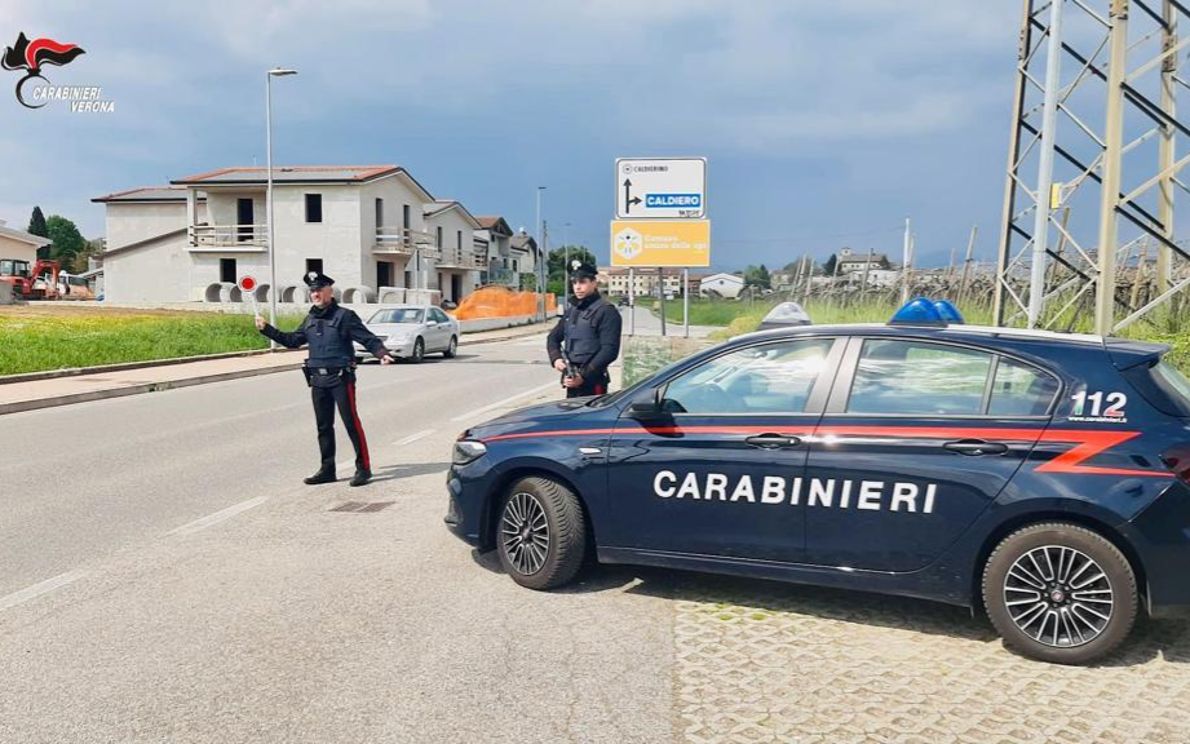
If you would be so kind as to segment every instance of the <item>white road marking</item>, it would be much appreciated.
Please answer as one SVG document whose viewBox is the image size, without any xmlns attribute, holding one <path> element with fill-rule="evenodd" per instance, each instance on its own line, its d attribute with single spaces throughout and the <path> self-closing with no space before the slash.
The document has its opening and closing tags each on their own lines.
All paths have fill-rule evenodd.
<svg viewBox="0 0 1190 744">
<path fill-rule="evenodd" d="M 268 500 L 268 496 L 260 496 L 239 503 L 171 530 L 167 535 L 189 535 L 229 519 L 243 512 L 258 506 Z"/>
<path fill-rule="evenodd" d="M 64 573 L 31 586 L 0 598 L 0 611 L 5 610 L 65 586 L 87 575 L 87 572 L 81 570 Z"/>
<path fill-rule="evenodd" d="M 424 438 L 434 433 L 435 429 L 428 429 L 408 436 L 395 442 L 395 446 L 402 446 L 407 445 Z"/>
<path fill-rule="evenodd" d="M 451 418 L 452 423 L 473 418 L 506 405 L 510 403 L 551 387 L 560 387 L 559 383 L 555 382 L 549 382 L 505 399 Z"/>
</svg>

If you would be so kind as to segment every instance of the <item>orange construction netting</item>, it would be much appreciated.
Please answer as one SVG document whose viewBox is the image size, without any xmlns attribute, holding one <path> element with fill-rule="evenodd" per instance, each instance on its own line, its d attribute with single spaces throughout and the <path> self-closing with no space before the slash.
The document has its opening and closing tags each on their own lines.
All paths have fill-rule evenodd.
<svg viewBox="0 0 1190 744">
<path fill-rule="evenodd" d="M 452 313 L 457 320 L 465 320 L 533 315 L 537 312 L 538 294 L 534 292 L 515 291 L 507 287 L 494 285 L 480 288 L 464 298 L 457 308 Z M 556 311 L 556 297 L 551 293 L 546 293 L 546 312 L 552 316 Z"/>
</svg>

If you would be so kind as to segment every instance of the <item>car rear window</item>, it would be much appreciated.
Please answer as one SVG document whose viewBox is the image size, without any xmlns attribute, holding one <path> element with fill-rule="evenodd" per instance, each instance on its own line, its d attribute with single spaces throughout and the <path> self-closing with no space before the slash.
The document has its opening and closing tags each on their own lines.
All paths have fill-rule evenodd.
<svg viewBox="0 0 1190 744">
<path fill-rule="evenodd" d="M 1170 364 L 1161 359 L 1149 366 L 1134 368 L 1125 372 L 1125 376 L 1146 401 L 1162 412 L 1179 417 L 1190 417 L 1190 381 Z"/>
</svg>

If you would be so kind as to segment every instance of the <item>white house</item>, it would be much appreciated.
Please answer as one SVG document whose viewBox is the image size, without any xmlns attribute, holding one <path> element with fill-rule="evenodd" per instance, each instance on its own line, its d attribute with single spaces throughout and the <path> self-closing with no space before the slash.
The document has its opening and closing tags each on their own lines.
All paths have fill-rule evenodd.
<svg viewBox="0 0 1190 744">
<path fill-rule="evenodd" d="M 706 276 L 701 279 L 699 292 L 701 296 L 718 296 L 733 299 L 739 296 L 745 285 L 743 277 L 728 273 L 719 273 Z"/>
<path fill-rule="evenodd" d="M 274 236 L 278 297 L 282 301 L 304 301 L 305 288 L 300 278 L 309 270 L 321 270 L 335 279 L 336 286 L 348 301 L 404 300 L 406 289 L 440 290 L 440 280 L 447 283 L 448 296 L 457 299 L 475 285 L 474 240 L 458 240 L 474 233 L 475 219 L 452 204 L 440 203 L 404 169 L 395 165 L 274 167 Z M 104 254 L 106 297 L 111 302 L 181 302 L 226 297 L 240 277 L 252 274 L 261 286 L 256 296 L 264 300 L 270 291 L 266 228 L 266 168 L 234 166 L 173 180 L 170 186 L 136 189 L 93 199 L 107 207 L 107 249 Z M 442 227 L 441 248 L 436 240 L 437 227 Z M 450 230 L 456 237 L 453 245 L 447 238 Z"/>
<path fill-rule="evenodd" d="M 515 234 L 505 219 L 496 215 L 483 215 L 476 218 L 481 227 L 474 232 L 477 251 L 486 248 L 488 258 L 487 277 L 481 277 L 482 282 L 509 285 L 516 285 L 517 281 L 512 271 L 511 256 L 511 238 Z"/>
<path fill-rule="evenodd" d="M 510 238 L 510 268 L 514 274 L 535 273 L 538 254 L 538 247 L 534 238 L 523 229 Z"/>
<path fill-rule="evenodd" d="M 845 246 L 835 257 L 837 264 L 834 274 L 841 275 L 875 269 L 890 269 L 890 264 L 885 254 L 857 254 Z"/>
<path fill-rule="evenodd" d="M 33 264 L 36 260 L 38 248 L 48 245 L 52 242 L 47 238 L 40 237 L 14 228 L 8 227 L 5 221 L 0 220 L 0 266 L 0 273 L 14 274 L 19 265 L 28 264 L 25 270 L 31 270 Z"/>
<path fill-rule="evenodd" d="M 427 229 L 434 238 L 434 244 L 439 254 L 436 265 L 437 273 L 437 286 L 441 289 L 443 299 L 457 302 L 475 289 L 479 282 L 479 274 L 487 270 L 487 253 L 485 248 L 482 253 L 477 251 L 474 234 L 481 227 L 478 221 L 460 202 L 449 200 L 439 200 L 423 206 Z"/>
</svg>

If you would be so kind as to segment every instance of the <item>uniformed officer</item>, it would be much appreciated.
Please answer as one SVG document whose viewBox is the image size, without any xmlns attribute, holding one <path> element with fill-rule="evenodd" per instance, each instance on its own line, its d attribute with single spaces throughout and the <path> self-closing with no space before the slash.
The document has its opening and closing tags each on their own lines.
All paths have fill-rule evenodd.
<svg viewBox="0 0 1190 744">
<path fill-rule="evenodd" d="M 607 393 L 610 379 L 606 368 L 618 357 L 619 352 L 622 320 L 618 310 L 604 299 L 598 290 L 596 267 L 575 259 L 571 272 L 573 295 L 569 300 L 567 311 L 547 337 L 547 349 L 551 363 L 563 375 L 563 385 L 567 390 L 567 398 L 597 395 Z"/>
<path fill-rule="evenodd" d="M 256 327 L 265 336 L 289 348 L 297 348 L 308 343 L 308 357 L 303 369 L 311 389 L 322 465 L 315 474 L 304 479 L 304 483 L 312 485 L 336 481 L 334 410 L 336 405 L 356 454 L 354 477 L 350 480 L 350 486 L 360 486 L 368 483 L 372 476 L 366 438 L 357 412 L 354 341 L 358 342 L 386 365 L 393 361 L 382 340 L 368 330 L 355 312 L 339 305 L 333 297 L 333 279 L 317 271 L 310 271 L 302 278 L 309 288 L 313 306 L 295 332 L 283 332 L 269 324 L 259 315 L 255 318 Z"/>
</svg>

